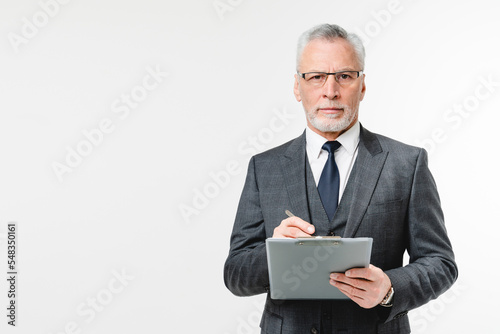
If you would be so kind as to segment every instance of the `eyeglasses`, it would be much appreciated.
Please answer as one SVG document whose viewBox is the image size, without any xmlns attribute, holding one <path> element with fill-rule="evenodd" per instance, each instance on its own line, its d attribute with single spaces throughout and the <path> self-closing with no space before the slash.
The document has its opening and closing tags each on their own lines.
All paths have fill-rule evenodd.
<svg viewBox="0 0 500 334">
<path fill-rule="evenodd" d="M 344 87 L 348 86 L 354 82 L 360 75 L 364 71 L 342 71 L 333 73 L 317 72 L 313 72 L 303 73 L 297 72 L 305 81 L 309 85 L 316 87 L 322 87 L 325 83 L 329 75 L 333 75 L 336 81 L 339 85 Z"/>
</svg>

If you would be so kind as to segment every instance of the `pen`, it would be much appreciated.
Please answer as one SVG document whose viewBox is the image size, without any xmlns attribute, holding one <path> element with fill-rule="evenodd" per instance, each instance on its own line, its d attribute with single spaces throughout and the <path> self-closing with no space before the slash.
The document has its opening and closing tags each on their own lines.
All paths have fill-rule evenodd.
<svg viewBox="0 0 500 334">
<path fill-rule="evenodd" d="M 294 217 L 295 215 L 288 210 L 285 210 L 285 213 L 290 217 Z"/>
</svg>

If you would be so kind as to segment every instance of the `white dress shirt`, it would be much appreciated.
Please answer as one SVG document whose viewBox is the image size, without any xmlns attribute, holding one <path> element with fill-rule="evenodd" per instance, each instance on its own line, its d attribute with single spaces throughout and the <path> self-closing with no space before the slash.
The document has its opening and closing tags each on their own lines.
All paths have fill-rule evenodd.
<svg viewBox="0 0 500 334">
<path fill-rule="evenodd" d="M 351 128 L 336 139 L 341 145 L 335 152 L 334 156 L 339 172 L 340 179 L 339 188 L 339 203 L 342 196 L 355 161 L 358 151 L 360 128 L 359 122 L 356 122 Z M 327 142 L 326 138 L 316 133 L 308 127 L 306 129 L 306 148 L 308 159 L 316 184 L 318 185 L 322 172 L 328 158 L 328 152 L 322 149 L 323 144 Z"/>
</svg>

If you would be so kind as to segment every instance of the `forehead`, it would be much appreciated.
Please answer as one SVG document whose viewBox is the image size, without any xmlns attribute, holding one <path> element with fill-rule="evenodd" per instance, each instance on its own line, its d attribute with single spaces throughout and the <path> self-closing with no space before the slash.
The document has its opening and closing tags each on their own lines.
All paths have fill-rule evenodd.
<svg viewBox="0 0 500 334">
<path fill-rule="evenodd" d="M 344 39 L 341 38 L 337 38 L 332 40 L 319 39 L 315 39 L 309 42 L 304 48 L 299 65 L 300 71 L 304 72 L 311 71 L 334 71 L 352 69 L 358 69 L 359 65 L 357 59 L 354 49 L 351 44 Z"/>
</svg>

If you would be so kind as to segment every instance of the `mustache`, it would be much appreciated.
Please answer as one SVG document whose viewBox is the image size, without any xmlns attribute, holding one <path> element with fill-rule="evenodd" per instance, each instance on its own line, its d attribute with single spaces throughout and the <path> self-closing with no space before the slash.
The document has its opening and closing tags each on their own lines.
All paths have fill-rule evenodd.
<svg viewBox="0 0 500 334">
<path fill-rule="evenodd" d="M 329 103 L 331 104 L 327 104 L 321 105 L 316 107 L 316 111 L 319 111 L 317 110 L 327 108 L 344 109 L 344 110 L 348 109 L 348 107 L 344 105 L 336 103 Z"/>
</svg>

